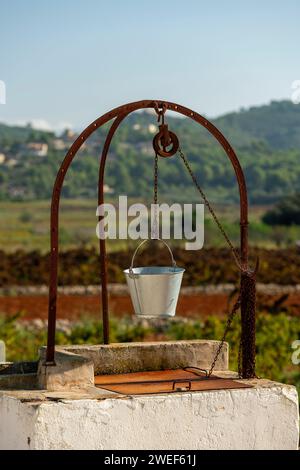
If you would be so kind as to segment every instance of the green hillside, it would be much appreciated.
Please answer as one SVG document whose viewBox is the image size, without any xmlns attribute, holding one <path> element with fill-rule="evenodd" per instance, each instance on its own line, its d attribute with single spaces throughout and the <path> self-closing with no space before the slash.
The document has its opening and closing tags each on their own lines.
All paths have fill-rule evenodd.
<svg viewBox="0 0 300 470">
<path fill-rule="evenodd" d="M 230 141 L 236 150 L 245 171 L 251 203 L 259 204 L 273 203 L 287 194 L 292 194 L 300 191 L 300 107 L 287 101 L 283 101 L 224 115 L 213 121 Z M 6 160 L 0 165 L 0 200 L 19 200 L 46 199 L 50 198 L 55 175 L 66 151 L 56 148 L 54 134 L 34 130 L 30 128 L 11 127 L 0 124 L 0 152 L 6 156 Z M 154 135 L 150 125 L 156 124 L 156 116 L 146 112 L 132 114 L 123 122 L 113 141 L 107 165 L 106 176 L 106 183 L 111 187 L 114 194 L 126 194 L 130 196 L 146 198 L 152 194 L 153 162 L 152 140 Z M 207 193 L 215 202 L 237 202 L 238 196 L 233 170 L 224 152 L 204 129 L 188 119 L 174 117 L 170 115 L 168 119 L 169 127 L 176 132 L 196 174 Z M 76 158 L 67 175 L 63 191 L 65 197 L 75 198 L 80 197 L 93 198 L 97 195 L 98 161 L 105 134 L 103 129 L 93 134 L 82 151 Z M 191 184 L 190 177 L 183 169 L 179 156 L 168 159 L 160 159 L 159 165 L 160 183 L 159 191 L 161 196 L 179 200 L 196 199 L 197 194 Z M 38 157 L 26 149 L 26 142 L 47 142 L 49 151 L 46 156 Z M 73 140 L 65 138 L 66 150 Z"/>
<path fill-rule="evenodd" d="M 16 144 L 28 142 L 34 140 L 41 140 L 47 142 L 53 138 L 53 133 L 34 129 L 29 125 L 24 127 L 20 126 L 11 126 L 1 123 L 0 124 L 0 149 L 9 148 Z"/>
<path fill-rule="evenodd" d="M 283 101 L 279 102 L 273 101 L 268 105 L 252 107 L 247 110 L 243 110 L 225 115 L 216 119 L 215 123 L 226 135 L 231 140 L 239 147 L 251 144 L 251 142 L 259 140 L 265 143 L 274 150 L 300 149 L 300 106 L 296 105 L 289 101 Z"/>
</svg>

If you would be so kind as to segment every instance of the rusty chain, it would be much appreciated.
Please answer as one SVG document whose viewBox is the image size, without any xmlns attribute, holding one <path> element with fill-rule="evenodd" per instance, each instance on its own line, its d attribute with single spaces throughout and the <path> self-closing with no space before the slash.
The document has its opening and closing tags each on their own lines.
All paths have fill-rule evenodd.
<svg viewBox="0 0 300 470">
<path fill-rule="evenodd" d="M 205 194 L 198 182 L 196 177 L 191 168 L 181 148 L 179 147 L 178 151 L 182 160 L 187 169 L 205 204 L 211 214 L 219 229 L 225 239 L 231 250 L 236 263 L 239 269 L 242 271 L 242 266 L 240 257 L 236 250 L 225 231 L 216 215 Z"/>
<path fill-rule="evenodd" d="M 208 371 L 206 371 L 206 377 L 210 378 L 214 370 L 217 361 L 222 350 L 234 318 L 242 303 L 242 290 L 245 289 L 250 293 L 248 301 L 249 300 L 251 305 L 249 308 L 255 309 L 255 282 L 254 277 L 257 267 L 253 273 L 248 270 L 245 270 L 242 266 L 241 259 L 239 254 L 233 245 L 207 198 L 190 166 L 188 161 L 181 148 L 179 146 L 178 151 L 181 158 L 205 204 L 218 227 L 229 247 L 231 251 L 236 264 L 242 274 L 246 275 L 247 281 L 247 285 L 245 288 L 245 279 L 241 286 L 240 291 L 237 299 L 228 315 L 223 335 L 216 352 L 211 365 Z M 152 238 L 158 238 L 159 234 L 158 233 L 159 227 L 157 217 L 158 191 L 158 155 L 156 151 L 154 162 L 154 188 L 153 192 L 154 210 L 154 221 L 151 234 Z M 242 348 L 243 344 L 241 335 L 238 354 L 238 377 L 242 378 Z M 247 320 L 249 320 L 249 311 L 247 311 Z M 252 366 L 255 371 L 255 362 Z"/>
<path fill-rule="evenodd" d="M 218 358 L 223 348 L 227 335 L 228 332 L 231 326 L 233 320 L 237 311 L 240 307 L 241 303 L 241 295 L 239 294 L 238 298 L 235 303 L 229 315 L 228 316 L 227 320 L 222 339 L 221 340 L 217 350 L 210 368 L 207 374 L 208 379 L 212 374 L 214 369 Z M 238 364 L 238 370 L 239 378 L 241 375 L 241 340 L 239 345 Z"/>
<path fill-rule="evenodd" d="M 154 240 L 155 239 L 159 238 L 159 224 L 157 219 L 158 215 L 157 211 L 158 197 L 158 155 L 159 154 L 155 153 L 154 166 L 154 191 L 153 195 L 154 211 L 154 220 L 151 232 L 151 236 Z"/>
<path fill-rule="evenodd" d="M 217 225 L 219 229 L 230 248 L 235 261 L 238 267 L 241 272 L 246 272 L 242 267 L 242 265 L 240 257 L 228 236 L 225 231 L 221 223 L 215 213 L 206 196 L 204 192 L 200 186 L 197 179 L 190 166 L 185 155 L 180 147 L 179 147 L 178 151 L 182 160 L 202 198 L 205 204 Z M 226 324 L 223 335 L 213 360 L 210 368 L 207 373 L 207 378 L 209 378 L 212 374 L 219 356 L 222 350 L 229 330 L 236 313 L 241 305 L 241 291 L 232 309 L 227 318 Z M 241 377 L 242 375 L 241 357 L 242 345 L 242 337 L 239 344 L 238 361 L 238 376 Z"/>
<path fill-rule="evenodd" d="M 157 204 L 158 202 L 158 155 L 157 153 L 155 154 L 154 167 L 154 204 Z"/>
</svg>

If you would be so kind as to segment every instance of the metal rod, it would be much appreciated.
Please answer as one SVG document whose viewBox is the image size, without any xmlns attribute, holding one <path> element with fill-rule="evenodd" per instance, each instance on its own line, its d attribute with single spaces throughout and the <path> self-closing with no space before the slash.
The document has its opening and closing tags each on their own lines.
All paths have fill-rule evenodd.
<svg viewBox="0 0 300 470">
<path fill-rule="evenodd" d="M 100 248 L 100 261 L 101 283 L 102 312 L 103 330 L 103 344 L 109 344 L 109 319 L 108 302 L 107 279 L 107 270 L 106 247 L 106 241 L 107 240 L 100 238 L 99 242 Z M 98 184 L 98 207 L 104 203 L 104 173 L 106 160 L 109 150 L 112 139 L 117 129 L 122 121 L 126 117 L 127 113 L 126 114 L 122 114 L 117 117 L 112 124 L 108 133 L 104 144 L 100 162 Z M 99 215 L 99 221 L 103 218 Z"/>
</svg>

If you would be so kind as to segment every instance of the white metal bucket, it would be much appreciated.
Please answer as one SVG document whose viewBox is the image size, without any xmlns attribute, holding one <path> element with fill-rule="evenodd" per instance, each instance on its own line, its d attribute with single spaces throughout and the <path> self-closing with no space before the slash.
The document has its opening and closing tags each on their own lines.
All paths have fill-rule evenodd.
<svg viewBox="0 0 300 470">
<path fill-rule="evenodd" d="M 176 266 L 172 253 L 168 245 L 162 240 L 161 240 L 167 247 L 171 255 L 172 263 L 172 267 L 149 266 L 151 267 L 133 267 L 134 258 L 139 248 L 149 240 L 144 240 L 137 248 L 134 253 L 131 264 L 129 269 L 124 270 L 135 313 L 137 315 L 145 317 L 171 317 L 175 315 L 178 298 L 183 274 L 185 270 Z"/>
</svg>

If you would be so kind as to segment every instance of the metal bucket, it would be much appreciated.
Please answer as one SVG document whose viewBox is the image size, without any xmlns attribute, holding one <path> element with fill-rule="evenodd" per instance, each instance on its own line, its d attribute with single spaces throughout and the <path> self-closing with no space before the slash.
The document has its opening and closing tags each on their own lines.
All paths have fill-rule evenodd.
<svg viewBox="0 0 300 470">
<path fill-rule="evenodd" d="M 134 259 L 140 247 L 149 240 L 144 240 L 137 248 L 134 252 L 130 268 L 124 271 L 134 309 L 136 315 L 146 317 L 156 317 L 163 318 L 175 316 L 178 298 L 183 274 L 185 269 L 177 267 L 170 247 L 162 240 L 170 252 L 172 263 L 171 267 L 158 266 L 142 267 L 133 267 Z"/>
</svg>

